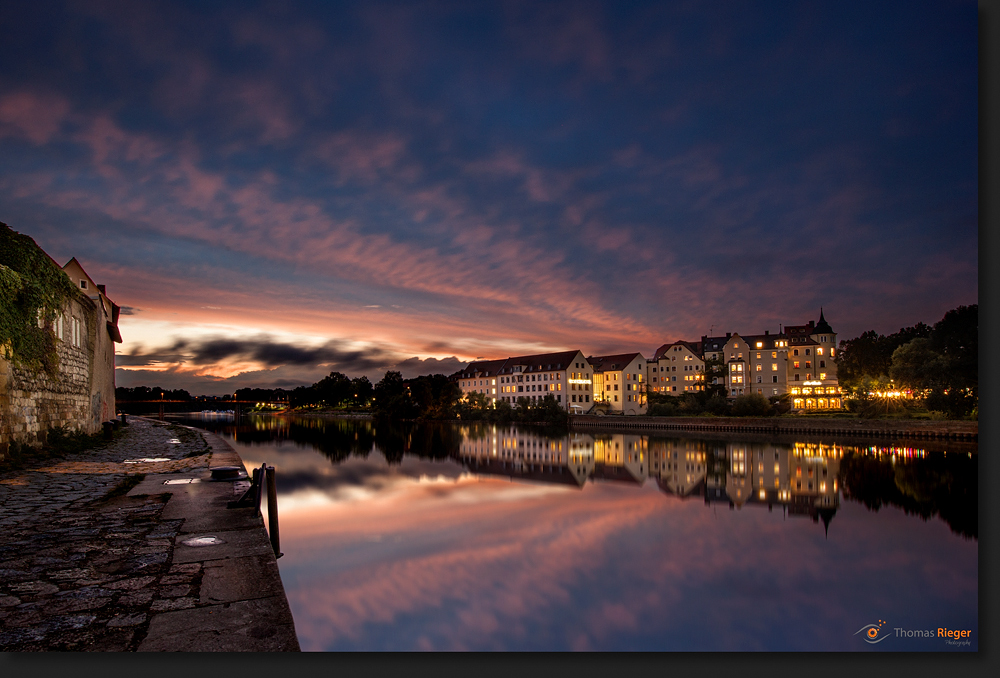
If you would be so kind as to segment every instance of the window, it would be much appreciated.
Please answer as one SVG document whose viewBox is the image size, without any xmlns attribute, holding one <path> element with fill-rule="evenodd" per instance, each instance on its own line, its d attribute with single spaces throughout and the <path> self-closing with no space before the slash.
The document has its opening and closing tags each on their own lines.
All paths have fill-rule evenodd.
<svg viewBox="0 0 1000 678">
<path fill-rule="evenodd" d="M 810 355 L 810 349 L 806 348 L 805 351 L 805 355 Z"/>
<path fill-rule="evenodd" d="M 819 355 L 823 355 L 823 349 L 824 348 L 820 347 L 816 349 L 816 354 Z M 825 341 L 825 338 L 822 339 Z"/>
<path fill-rule="evenodd" d="M 806 368 L 810 368 L 811 366 L 811 361 L 805 361 L 805 366 Z"/>
<path fill-rule="evenodd" d="M 759 359 L 761 359 L 761 352 L 757 352 L 756 354 L 756 358 Z"/>
<path fill-rule="evenodd" d="M 778 382 L 778 378 L 776 374 L 775 376 L 772 377 L 772 383 L 776 383 Z"/>
<path fill-rule="evenodd" d="M 756 365 L 756 371 L 760 372 L 761 370 L 762 372 L 762 364 L 758 363 Z"/>
<path fill-rule="evenodd" d="M 84 290 L 88 289 L 87 284 L 87 280 L 83 279 L 79 280 L 80 288 Z"/>
<path fill-rule="evenodd" d="M 774 351 L 772 353 L 772 359 L 776 359 L 777 357 L 777 353 L 778 352 Z"/>
<path fill-rule="evenodd" d="M 800 366 L 800 362 L 798 361 L 794 361 L 793 363 L 793 367 L 797 370 Z"/>
<path fill-rule="evenodd" d="M 798 348 L 793 350 L 793 355 L 798 356 L 799 354 Z"/>
<path fill-rule="evenodd" d="M 795 372 L 793 381 L 800 381 L 800 376 L 797 372 L 796 374 Z"/>
<path fill-rule="evenodd" d="M 820 380 L 825 380 L 827 375 L 825 374 L 827 373 L 820 373 Z"/>
<path fill-rule="evenodd" d="M 819 360 L 819 367 L 824 368 L 825 368 L 825 360 L 821 360 L 820 362 Z"/>
</svg>

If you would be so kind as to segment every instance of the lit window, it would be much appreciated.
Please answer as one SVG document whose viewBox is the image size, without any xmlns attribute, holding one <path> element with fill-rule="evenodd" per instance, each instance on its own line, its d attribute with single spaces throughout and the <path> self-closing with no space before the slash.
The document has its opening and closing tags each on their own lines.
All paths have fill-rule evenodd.
<svg viewBox="0 0 1000 678">
<path fill-rule="evenodd" d="M 820 373 L 820 380 L 825 380 L 827 375 L 825 374 L 827 373 Z"/>
<path fill-rule="evenodd" d="M 824 348 L 820 347 L 816 349 L 816 354 L 819 355 L 823 355 L 823 349 Z M 823 339 L 825 340 L 825 336 Z"/>
<path fill-rule="evenodd" d="M 763 346 L 763 342 L 759 341 L 755 343 L 757 348 L 762 348 Z"/>
<path fill-rule="evenodd" d="M 758 363 L 757 365 L 756 363 L 756 371 L 762 371 L 762 364 Z"/>
</svg>

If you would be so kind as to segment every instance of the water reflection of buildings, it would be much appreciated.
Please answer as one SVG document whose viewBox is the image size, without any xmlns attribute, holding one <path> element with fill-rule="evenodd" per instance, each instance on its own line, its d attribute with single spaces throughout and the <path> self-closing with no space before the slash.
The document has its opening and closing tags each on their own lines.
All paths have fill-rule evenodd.
<svg viewBox="0 0 1000 678">
<path fill-rule="evenodd" d="M 464 437 L 459 453 L 462 463 L 477 473 L 526 480 L 583 486 L 588 481 L 612 481 L 640 486 L 652 478 L 663 493 L 683 499 L 702 497 L 706 504 L 725 503 L 735 510 L 750 506 L 781 507 L 786 515 L 810 517 L 815 522 L 822 520 L 826 529 L 839 505 L 838 471 L 845 450 L 842 446 L 813 443 L 780 444 L 716 442 L 694 439 L 672 439 L 625 433 L 593 434 L 574 433 L 560 438 L 550 438 L 509 427 L 486 427 L 477 437 Z"/>
</svg>

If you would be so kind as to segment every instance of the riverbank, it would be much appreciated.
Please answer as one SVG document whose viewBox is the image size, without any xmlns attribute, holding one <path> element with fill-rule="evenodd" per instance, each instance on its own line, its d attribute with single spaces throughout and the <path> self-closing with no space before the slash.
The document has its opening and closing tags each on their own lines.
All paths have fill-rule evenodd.
<svg viewBox="0 0 1000 678">
<path fill-rule="evenodd" d="M 758 433 L 772 435 L 798 434 L 803 435 L 832 435 L 856 438 L 880 438 L 913 441 L 947 440 L 951 441 L 978 442 L 978 421 L 882 419 L 864 419 L 811 417 L 639 417 L 575 415 L 571 418 L 570 428 L 593 429 L 626 429 L 653 432 L 669 431 Z"/>
<path fill-rule="evenodd" d="M 736 433 L 778 435 L 833 435 L 859 439 L 879 438 L 911 442 L 918 441 L 955 441 L 978 444 L 978 421 L 898 419 L 861 419 L 845 417 L 794 416 L 788 417 L 727 417 L 721 416 L 675 417 L 571 415 L 568 422 L 571 429 L 605 429 L 653 432 L 682 431 L 708 433 Z M 271 413 L 277 416 L 300 416 L 331 419 L 372 419 L 371 415 L 360 413 L 286 411 Z M 441 420 L 442 423 L 492 423 L 487 420 Z M 531 425 L 552 425 L 545 422 L 536 422 Z"/>
<path fill-rule="evenodd" d="M 0 634 L 0 651 L 298 651 L 294 625 L 262 519 L 255 508 L 227 509 L 225 505 L 239 494 L 246 480 L 212 481 L 212 468 L 245 465 L 225 440 L 209 432 L 133 416 L 114 440 L 103 446 L 0 475 Z"/>
</svg>

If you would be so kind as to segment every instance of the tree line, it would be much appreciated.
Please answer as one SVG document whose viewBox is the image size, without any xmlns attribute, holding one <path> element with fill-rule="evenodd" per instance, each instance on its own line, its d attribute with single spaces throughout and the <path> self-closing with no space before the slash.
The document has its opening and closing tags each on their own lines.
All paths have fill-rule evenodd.
<svg viewBox="0 0 1000 678">
<path fill-rule="evenodd" d="M 399 371 L 387 371 L 383 378 L 373 386 L 365 376 L 351 379 L 336 371 L 311 386 L 295 388 L 289 395 L 289 406 L 298 408 L 319 407 L 348 410 L 363 409 L 377 418 L 390 419 L 451 420 L 459 419 L 469 421 L 566 423 L 568 415 L 552 396 L 534 403 L 527 398 L 522 398 L 514 405 L 500 401 L 494 404 L 484 394 L 470 394 L 466 399 L 458 384 L 442 374 L 425 375 L 405 380 Z"/>
<path fill-rule="evenodd" d="M 978 416 L 978 304 L 951 309 L 932 327 L 921 322 L 887 336 L 868 331 L 853 339 L 840 342 L 840 353 L 837 359 L 839 383 L 852 397 L 851 406 L 863 414 L 877 414 L 879 409 L 891 408 L 886 399 L 873 394 L 896 390 L 907 390 L 930 411 L 938 411 L 954 417 Z"/>
</svg>

